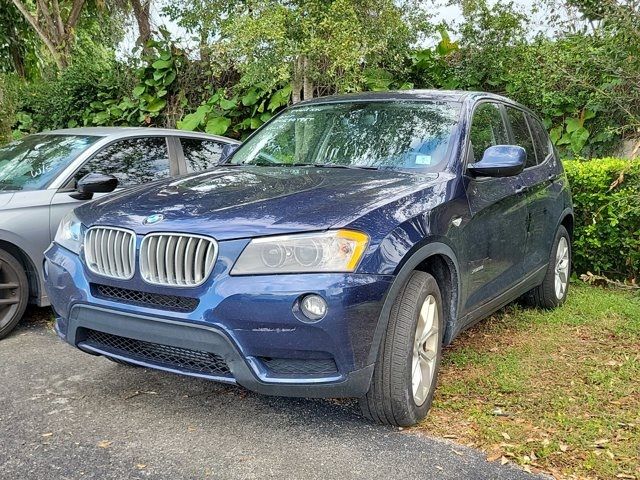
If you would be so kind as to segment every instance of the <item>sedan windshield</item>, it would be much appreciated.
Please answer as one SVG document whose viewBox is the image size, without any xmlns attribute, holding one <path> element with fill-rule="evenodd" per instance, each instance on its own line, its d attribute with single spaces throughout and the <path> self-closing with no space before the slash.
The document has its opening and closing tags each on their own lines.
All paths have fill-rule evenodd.
<svg viewBox="0 0 640 480">
<path fill-rule="evenodd" d="M 380 101 L 376 102 L 353 102 L 306 105 L 292 108 L 277 117 L 242 145 L 230 160 L 230 164 L 273 166 L 305 166 L 378 169 L 382 168 L 439 172 L 446 166 L 449 144 L 460 113 L 460 104 L 451 102 L 430 102 Z"/>
<path fill-rule="evenodd" d="M 70 135 L 32 135 L 21 141 L 15 142 L 0 148 L 0 191 L 37 190 L 45 188 L 58 174 L 84 151 L 101 137 Z"/>
</svg>

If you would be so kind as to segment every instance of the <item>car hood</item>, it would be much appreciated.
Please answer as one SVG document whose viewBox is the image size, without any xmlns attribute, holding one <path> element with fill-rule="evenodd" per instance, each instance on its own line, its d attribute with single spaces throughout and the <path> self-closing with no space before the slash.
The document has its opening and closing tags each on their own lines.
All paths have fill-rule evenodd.
<svg viewBox="0 0 640 480">
<path fill-rule="evenodd" d="M 79 207 L 75 212 L 86 226 L 101 224 L 129 228 L 140 234 L 161 231 L 185 232 L 209 235 L 219 240 L 227 240 L 285 233 L 320 230 L 347 225 L 359 217 L 408 193 L 426 188 L 429 184 L 439 182 L 437 174 L 421 174 L 382 170 L 294 167 L 220 167 L 215 170 L 127 190 Z M 164 219 L 148 226 L 143 223 L 147 216 L 161 214 Z"/>
</svg>

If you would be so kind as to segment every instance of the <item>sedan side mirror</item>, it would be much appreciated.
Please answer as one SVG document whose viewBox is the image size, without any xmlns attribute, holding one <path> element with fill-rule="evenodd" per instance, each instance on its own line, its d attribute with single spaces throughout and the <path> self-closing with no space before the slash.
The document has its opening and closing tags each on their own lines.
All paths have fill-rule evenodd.
<svg viewBox="0 0 640 480">
<path fill-rule="evenodd" d="M 118 185 L 118 180 L 114 176 L 100 173 L 89 173 L 80 179 L 77 184 L 75 193 L 70 194 L 71 197 L 78 200 L 88 200 L 92 199 L 94 193 L 106 193 L 114 191 Z"/>
<path fill-rule="evenodd" d="M 525 149 L 519 146 L 505 145 L 497 145 L 486 148 L 481 161 L 467 165 L 467 172 L 474 177 L 500 177 L 515 176 L 522 172 L 526 163 L 527 155 Z"/>
<path fill-rule="evenodd" d="M 223 147 L 222 152 L 220 158 L 218 162 L 219 165 L 227 161 L 233 154 L 238 148 L 241 145 L 235 144 L 227 144 Z"/>
</svg>

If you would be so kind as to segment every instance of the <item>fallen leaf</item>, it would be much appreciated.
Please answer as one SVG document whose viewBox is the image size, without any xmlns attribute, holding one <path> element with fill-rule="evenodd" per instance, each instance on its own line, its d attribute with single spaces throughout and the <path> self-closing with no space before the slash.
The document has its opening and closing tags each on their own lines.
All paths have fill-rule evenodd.
<svg viewBox="0 0 640 480">
<path fill-rule="evenodd" d="M 501 464 L 504 465 L 508 463 L 510 461 L 504 456 L 502 456 L 501 459 Z"/>
<path fill-rule="evenodd" d="M 505 432 L 502 432 L 501 434 L 504 439 L 507 440 L 511 440 L 511 438 L 509 434 Z"/>
<path fill-rule="evenodd" d="M 566 452 L 568 450 L 568 446 L 565 444 L 559 444 L 559 448 L 562 452 Z"/>
<path fill-rule="evenodd" d="M 487 461 L 489 462 L 493 462 L 501 458 L 502 456 L 503 455 L 499 452 L 497 453 L 496 453 L 487 457 Z"/>
<path fill-rule="evenodd" d="M 147 465 L 145 464 L 136 464 L 136 468 L 140 470 L 145 469 Z"/>
<path fill-rule="evenodd" d="M 103 441 L 98 442 L 97 446 L 101 448 L 109 448 L 112 444 L 114 442 L 106 440 L 101 440 Z"/>
</svg>

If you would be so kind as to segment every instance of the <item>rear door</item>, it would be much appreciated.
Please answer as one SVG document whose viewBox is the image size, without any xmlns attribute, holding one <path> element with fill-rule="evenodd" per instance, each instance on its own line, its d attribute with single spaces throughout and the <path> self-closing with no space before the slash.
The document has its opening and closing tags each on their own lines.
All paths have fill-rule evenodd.
<svg viewBox="0 0 640 480">
<path fill-rule="evenodd" d="M 471 217 L 463 228 L 461 237 L 463 244 L 458 256 L 462 257 L 461 266 L 465 271 L 463 275 L 464 299 L 464 313 L 470 313 L 495 299 L 521 280 L 525 243 L 526 204 L 518 190 L 518 177 L 489 178 L 489 177 L 477 178 L 466 176 L 466 191 Z M 491 102 L 483 102 L 475 107 L 469 132 L 467 164 L 480 161 L 486 149 L 491 146 L 509 144 L 509 136 L 502 105 Z"/>
<path fill-rule="evenodd" d="M 524 147 L 527 151 L 528 161 L 525 169 L 518 177 L 527 205 L 526 238 L 524 269 L 525 276 L 533 273 L 547 265 L 555 232 L 556 224 L 563 208 L 560 196 L 562 189 L 561 180 L 558 176 L 558 160 L 546 131 L 540 121 L 529 113 L 514 107 L 507 106 L 507 114 L 513 135 L 513 143 Z"/>
<path fill-rule="evenodd" d="M 165 178 L 177 174 L 177 167 L 175 162 L 170 160 L 169 151 L 166 138 L 162 136 L 121 139 L 108 144 L 88 159 L 53 197 L 50 206 L 50 233 L 53 238 L 60 222 L 64 215 L 77 206 L 85 202 L 74 199 L 70 195 L 75 189 L 76 182 L 88 173 L 97 172 L 115 176 L 119 180 L 118 188 L 125 188 Z M 108 194 L 95 194 L 95 199 Z"/>
</svg>

